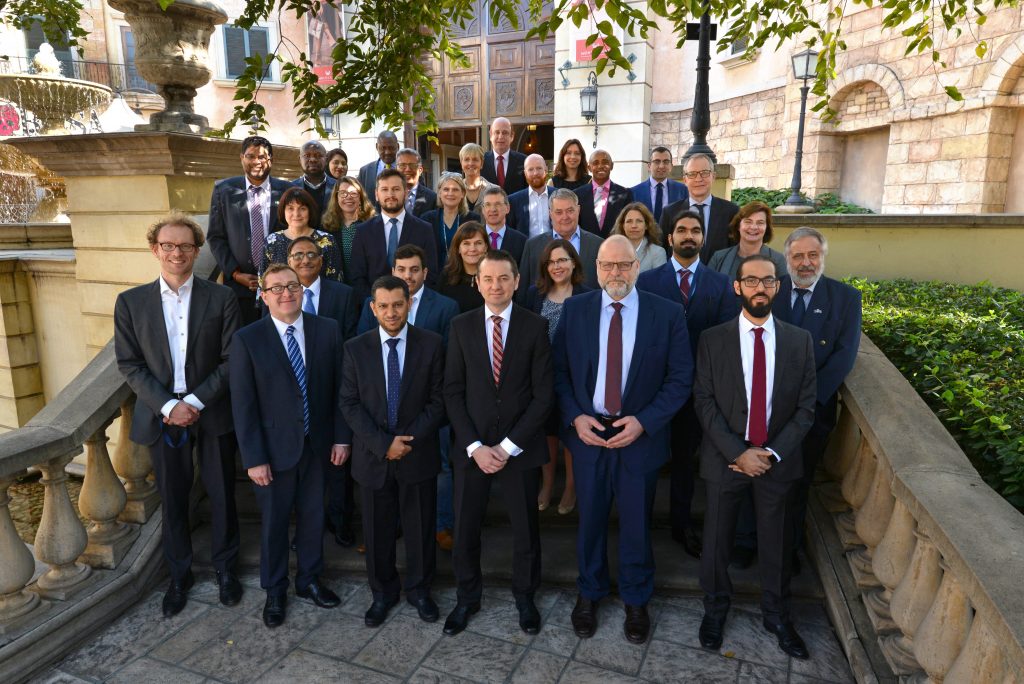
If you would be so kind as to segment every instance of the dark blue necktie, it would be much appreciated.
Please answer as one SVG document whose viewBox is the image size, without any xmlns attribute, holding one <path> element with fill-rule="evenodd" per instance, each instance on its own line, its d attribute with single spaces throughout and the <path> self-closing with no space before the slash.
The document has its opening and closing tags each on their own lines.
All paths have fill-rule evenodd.
<svg viewBox="0 0 1024 684">
<path fill-rule="evenodd" d="M 792 312 L 792 322 L 794 325 L 801 326 L 806 313 L 806 305 L 804 297 L 809 291 L 808 289 L 798 288 L 794 288 L 793 292 L 796 294 L 796 299 L 793 305 Z"/>
<path fill-rule="evenodd" d="M 316 315 L 316 311 L 313 302 L 313 294 L 310 289 L 306 289 L 304 293 L 304 302 L 302 307 L 302 311 L 311 314 Z"/>
<path fill-rule="evenodd" d="M 388 262 L 391 267 L 394 267 L 395 261 L 395 256 L 398 245 L 398 222 L 396 218 L 391 218 L 387 244 L 387 254 Z"/>
<path fill-rule="evenodd" d="M 400 338 L 391 338 L 386 341 L 389 347 L 387 366 L 387 388 L 388 422 L 389 430 L 394 431 L 397 427 L 399 396 L 401 377 L 397 348 Z"/>
<path fill-rule="evenodd" d="M 661 215 L 662 213 L 664 197 L 664 188 L 662 183 L 658 183 L 656 187 L 656 197 L 654 207 L 654 214 L 655 220 L 660 220 Z"/>
<path fill-rule="evenodd" d="M 303 402 L 303 418 L 305 434 L 309 434 L 311 421 L 307 387 L 305 366 L 299 346 L 294 336 L 295 327 L 290 325 L 286 330 L 286 341 L 289 360 L 302 394 Z"/>
</svg>

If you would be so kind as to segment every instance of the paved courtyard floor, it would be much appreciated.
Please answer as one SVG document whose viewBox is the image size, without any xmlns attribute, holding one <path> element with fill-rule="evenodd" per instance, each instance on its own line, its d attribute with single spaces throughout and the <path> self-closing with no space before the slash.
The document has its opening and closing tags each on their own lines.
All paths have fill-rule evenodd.
<svg viewBox="0 0 1024 684">
<path fill-rule="evenodd" d="M 219 604 L 212 573 L 199 573 L 186 610 L 171 620 L 159 614 L 164 586 L 158 587 L 101 633 L 34 681 L 52 683 L 103 682 L 187 684 L 205 682 L 280 682 L 288 684 L 351 682 L 360 684 L 452 682 L 616 684 L 630 682 L 833 683 L 854 681 L 821 605 L 810 603 L 795 606 L 797 624 L 813 656 L 808 662 L 790 659 L 778 649 L 774 637 L 764 632 L 756 603 L 740 602 L 732 609 L 720 655 L 700 649 L 696 638 L 703 609 L 695 597 L 660 597 L 651 602 L 652 638 L 642 645 L 630 645 L 622 634 L 622 602 L 609 600 L 602 602 L 597 635 L 585 641 L 575 637 L 569 616 L 576 597 L 571 590 L 548 588 L 538 594 L 537 603 L 544 620 L 540 634 L 531 637 L 520 631 L 510 590 L 498 586 L 486 590 L 481 612 L 472 618 L 467 631 L 453 638 L 442 634 L 442 621 L 456 600 L 451 584 L 434 588 L 442 619 L 433 624 L 423 623 L 404 600 L 380 629 L 365 628 L 362 617 L 371 600 L 364 578 L 349 575 L 326 582 L 343 598 L 341 607 L 327 611 L 289 595 L 287 622 L 275 630 L 268 630 L 260 620 L 264 597 L 254 573 L 241 577 L 246 589 L 241 605 L 226 609 Z"/>
</svg>

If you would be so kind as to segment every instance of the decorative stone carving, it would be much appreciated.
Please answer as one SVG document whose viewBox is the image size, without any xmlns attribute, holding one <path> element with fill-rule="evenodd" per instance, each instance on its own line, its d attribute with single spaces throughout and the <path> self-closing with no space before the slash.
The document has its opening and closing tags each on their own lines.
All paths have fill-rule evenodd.
<svg viewBox="0 0 1024 684">
<path fill-rule="evenodd" d="M 79 498 L 79 508 L 82 514 L 91 521 L 87 531 L 89 539 L 88 545 L 80 560 L 94 567 L 113 569 L 125 554 L 138 533 L 138 529 L 117 520 L 127 501 L 125 489 L 112 466 L 106 444 L 108 440 L 104 425 L 85 441 L 87 460 L 85 479 Z"/>
<path fill-rule="evenodd" d="M 476 37 L 480 35 L 481 31 L 481 27 L 480 18 L 483 13 L 480 6 L 480 2 L 476 1 L 471 11 L 471 16 L 466 20 L 466 24 L 461 27 L 457 26 L 453 26 L 451 32 L 452 37 L 457 39 L 462 38 Z"/>
<path fill-rule="evenodd" d="M 88 536 L 72 505 L 66 485 L 67 477 L 64 469 L 75 454 L 67 454 L 39 464 L 44 488 L 44 506 L 34 545 L 37 557 L 51 567 L 36 582 L 37 591 L 45 597 L 65 600 L 83 586 L 82 582 L 91 575 L 91 567 L 76 561 L 88 545 Z"/>
<path fill-rule="evenodd" d="M 474 89 L 472 85 L 455 86 L 453 93 L 454 109 L 454 115 L 457 117 L 467 117 L 473 115 L 474 105 Z"/>
<path fill-rule="evenodd" d="M 882 640 L 882 650 L 895 673 L 908 676 L 921 669 L 915 658 L 913 642 L 918 629 L 934 601 L 940 584 L 942 572 L 939 563 L 940 556 L 933 543 L 918 529 L 915 533 L 917 541 L 909 567 L 893 593 L 890 607 L 892 618 L 902 633 L 889 636 Z"/>
<path fill-rule="evenodd" d="M 848 557 L 858 586 L 865 588 L 882 586 L 872 569 L 872 553 L 884 536 L 895 502 L 891 489 L 892 472 L 880 459 L 876 465 L 874 478 L 871 487 L 862 507 L 855 512 L 855 532 L 866 546 L 849 552 Z"/>
<path fill-rule="evenodd" d="M 935 683 L 943 681 L 956 659 L 966 639 L 971 622 L 972 612 L 968 598 L 946 564 L 940 562 L 943 572 L 943 578 L 935 600 L 921 624 L 914 641 L 914 653 L 917 660 Z"/>
<path fill-rule="evenodd" d="M 4 634 L 6 629 L 16 626 L 22 619 L 41 605 L 38 594 L 24 590 L 32 576 L 35 566 L 34 559 L 25 544 L 18 535 L 9 511 L 9 502 L 8 489 L 14 482 L 14 477 L 2 477 L 0 481 L 0 634 Z"/>
<path fill-rule="evenodd" d="M 872 555 L 872 570 L 883 586 L 882 590 L 865 593 L 863 597 L 870 619 L 879 633 L 894 631 L 897 627 L 891 616 L 890 605 L 892 593 L 904 576 L 910 563 L 915 543 L 914 531 L 915 522 L 907 506 L 901 500 L 896 500 L 885 534 Z"/>
<path fill-rule="evenodd" d="M 554 78 L 542 78 L 535 81 L 536 92 L 535 93 L 535 109 L 538 113 L 543 112 L 553 112 L 554 98 Z"/>
<path fill-rule="evenodd" d="M 134 408 L 134 397 L 121 405 L 121 419 L 119 427 L 118 444 L 113 456 L 113 466 L 119 477 L 125 481 L 124 487 L 127 495 L 127 503 L 118 518 L 123 521 L 140 524 L 144 524 L 154 512 L 160 501 L 155 485 L 147 478 L 153 468 L 148 449 L 132 442 L 129 436 Z"/>
<path fill-rule="evenodd" d="M 844 545 L 849 549 L 863 544 L 862 540 L 857 536 L 855 528 L 855 512 L 862 507 L 870 489 L 874 476 L 877 460 L 870 446 L 866 440 L 862 440 L 854 464 L 845 474 L 842 483 L 841 490 L 844 498 L 853 510 L 841 513 L 836 516 L 837 529 Z"/>
<path fill-rule="evenodd" d="M 1009 682 L 1014 681 L 1008 672 L 999 642 L 986 621 L 976 614 L 974 618 L 965 644 L 946 676 L 946 681 L 953 682 Z"/>
<path fill-rule="evenodd" d="M 517 83 L 513 81 L 506 81 L 496 84 L 495 91 L 496 113 L 500 115 L 514 114 L 517 110 L 518 96 L 519 96 Z"/>
<path fill-rule="evenodd" d="M 197 88 L 206 84 L 212 76 L 208 52 L 210 37 L 215 27 L 226 22 L 227 14 L 217 5 L 207 0 L 176 0 L 164 12 L 154 0 L 108 0 L 110 6 L 125 13 L 125 18 L 133 30 L 136 41 L 135 64 L 140 75 L 155 86 L 165 102 L 165 110 L 151 116 L 148 124 L 137 125 L 136 130 L 202 133 L 209 129 L 208 118 L 194 113 L 193 104 Z"/>
</svg>

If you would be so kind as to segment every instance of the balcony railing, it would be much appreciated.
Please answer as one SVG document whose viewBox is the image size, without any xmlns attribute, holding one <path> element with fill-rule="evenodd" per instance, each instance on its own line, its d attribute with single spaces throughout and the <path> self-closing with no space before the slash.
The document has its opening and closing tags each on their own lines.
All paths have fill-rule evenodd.
<svg viewBox="0 0 1024 684">
<path fill-rule="evenodd" d="M 134 64 L 113 63 L 109 62 L 63 59 L 59 59 L 62 69 L 62 74 L 67 77 L 91 82 L 107 86 L 116 93 L 136 93 L 157 94 L 156 86 L 143 79 L 138 73 Z M 0 73 L 33 73 L 37 71 L 30 58 L 12 56 L 0 59 Z"/>
</svg>

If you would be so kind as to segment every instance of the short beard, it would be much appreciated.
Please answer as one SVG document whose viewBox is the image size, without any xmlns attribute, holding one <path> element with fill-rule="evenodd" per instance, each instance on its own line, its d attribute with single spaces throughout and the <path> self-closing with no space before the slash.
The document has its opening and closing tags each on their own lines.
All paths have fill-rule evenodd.
<svg viewBox="0 0 1024 684">
<path fill-rule="evenodd" d="M 772 307 L 772 300 L 770 297 L 767 302 L 763 304 L 753 304 L 750 298 L 743 296 L 742 299 L 742 303 L 743 309 L 753 317 L 756 318 L 765 318 L 770 314 Z"/>
<path fill-rule="evenodd" d="M 679 257 L 685 259 L 689 259 L 695 257 L 701 249 L 698 247 L 685 246 L 682 245 L 678 246 L 674 246 L 673 249 L 674 254 Z"/>
<path fill-rule="evenodd" d="M 630 283 L 623 284 L 613 283 L 615 284 L 609 283 L 603 286 L 603 290 L 613 299 L 620 300 L 626 297 L 631 291 L 634 286 Z"/>
<path fill-rule="evenodd" d="M 787 271 L 790 276 L 792 282 L 795 287 L 806 288 L 810 287 L 816 280 L 820 278 L 824 271 L 825 265 L 824 259 L 822 259 L 817 270 L 813 274 L 810 278 L 802 278 L 795 272 L 791 269 L 787 268 Z"/>
</svg>

